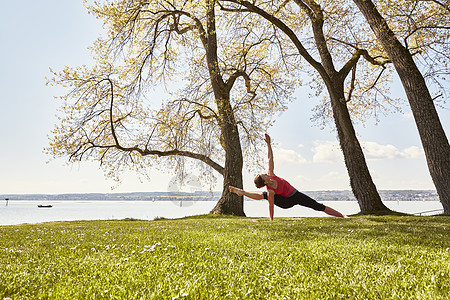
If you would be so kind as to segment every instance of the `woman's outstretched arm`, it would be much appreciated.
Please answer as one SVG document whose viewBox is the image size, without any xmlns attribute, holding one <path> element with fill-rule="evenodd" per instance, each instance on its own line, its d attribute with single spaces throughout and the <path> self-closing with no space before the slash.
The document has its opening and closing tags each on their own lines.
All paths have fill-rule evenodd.
<svg viewBox="0 0 450 300">
<path fill-rule="evenodd" d="M 241 189 L 235 187 L 229 186 L 230 193 L 231 192 L 236 194 L 239 196 L 245 196 L 254 200 L 263 200 L 264 198 L 264 197 L 263 193 L 259 192 L 248 192 Z"/>
<path fill-rule="evenodd" d="M 271 145 L 271 139 L 269 135 L 267 134 L 265 134 L 265 141 L 267 145 L 268 155 L 268 175 L 271 176 L 275 176 L 274 171 L 274 164 L 273 153 Z"/>
</svg>

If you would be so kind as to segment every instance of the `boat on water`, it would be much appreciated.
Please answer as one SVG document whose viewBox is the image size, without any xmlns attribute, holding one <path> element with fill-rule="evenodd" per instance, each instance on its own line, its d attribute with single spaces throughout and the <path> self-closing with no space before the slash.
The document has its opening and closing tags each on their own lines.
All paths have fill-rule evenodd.
<svg viewBox="0 0 450 300">
<path fill-rule="evenodd" d="M 52 205 L 38 205 L 38 208 L 52 208 Z"/>
</svg>

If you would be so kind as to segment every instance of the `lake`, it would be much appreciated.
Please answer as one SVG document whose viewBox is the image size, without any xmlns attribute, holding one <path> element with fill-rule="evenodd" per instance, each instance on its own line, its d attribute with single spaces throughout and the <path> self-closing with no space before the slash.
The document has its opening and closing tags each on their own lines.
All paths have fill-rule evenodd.
<svg viewBox="0 0 450 300">
<path fill-rule="evenodd" d="M 14 225 L 26 223 L 36 223 L 56 221 L 91 220 L 105 220 L 131 218 L 146 220 L 152 220 L 156 218 L 176 218 L 209 213 L 215 205 L 215 201 L 199 201 L 195 202 L 189 201 L 178 202 L 166 201 L 52 201 L 45 202 L 37 201 L 16 200 L 18 201 L 10 201 L 6 207 L 5 202 L 0 202 L 0 225 Z M 384 201 L 385 205 L 393 210 L 408 213 L 418 213 L 432 210 L 443 209 L 440 201 Z M 305 207 L 297 206 L 287 210 L 275 207 L 275 217 L 326 217 L 324 213 L 315 211 Z M 268 205 L 266 201 L 244 201 L 244 210 L 248 217 L 268 217 Z M 359 207 L 356 201 L 322 201 L 322 203 L 348 215 L 359 213 Z M 37 208 L 38 204 L 51 204 L 53 208 Z M 440 212 L 428 213 L 435 214 Z"/>
</svg>

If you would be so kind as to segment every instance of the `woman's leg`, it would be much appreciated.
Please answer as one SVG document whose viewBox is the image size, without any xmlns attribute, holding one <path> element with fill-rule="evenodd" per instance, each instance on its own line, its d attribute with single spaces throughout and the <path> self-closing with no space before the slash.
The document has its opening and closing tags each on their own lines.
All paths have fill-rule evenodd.
<svg viewBox="0 0 450 300">
<path fill-rule="evenodd" d="M 258 193 L 248 192 L 241 189 L 235 187 L 229 186 L 230 193 L 231 191 L 239 196 L 245 196 L 254 200 L 260 200 L 264 199 L 263 193 Z"/>
<path fill-rule="evenodd" d="M 302 193 L 297 191 L 292 197 L 294 198 L 295 197 L 296 204 L 300 204 L 300 205 L 308 207 L 318 211 L 322 211 L 329 215 L 337 217 L 341 217 L 345 218 L 348 217 L 335 210 L 318 202 L 310 197 Z"/>
</svg>

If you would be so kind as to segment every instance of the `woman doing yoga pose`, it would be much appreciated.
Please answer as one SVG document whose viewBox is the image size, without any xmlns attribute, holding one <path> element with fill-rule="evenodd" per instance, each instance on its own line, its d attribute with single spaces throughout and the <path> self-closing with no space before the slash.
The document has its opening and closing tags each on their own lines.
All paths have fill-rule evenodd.
<svg viewBox="0 0 450 300">
<path fill-rule="evenodd" d="M 275 205 L 284 209 L 290 208 L 297 204 L 311 208 L 318 211 L 322 211 L 329 215 L 339 217 L 346 217 L 346 216 L 335 210 L 318 202 L 306 195 L 298 191 L 285 180 L 279 177 L 274 174 L 274 165 L 273 154 L 271 146 L 271 139 L 269 135 L 265 133 L 265 141 L 267 145 L 269 162 L 268 165 L 268 174 L 259 174 L 256 176 L 254 181 L 257 188 L 260 188 L 266 186 L 268 192 L 248 192 L 235 187 L 229 186 L 230 191 L 240 196 L 246 196 L 252 199 L 257 200 L 267 199 L 269 203 L 269 209 L 270 219 L 273 220 L 274 206 Z"/>
</svg>

